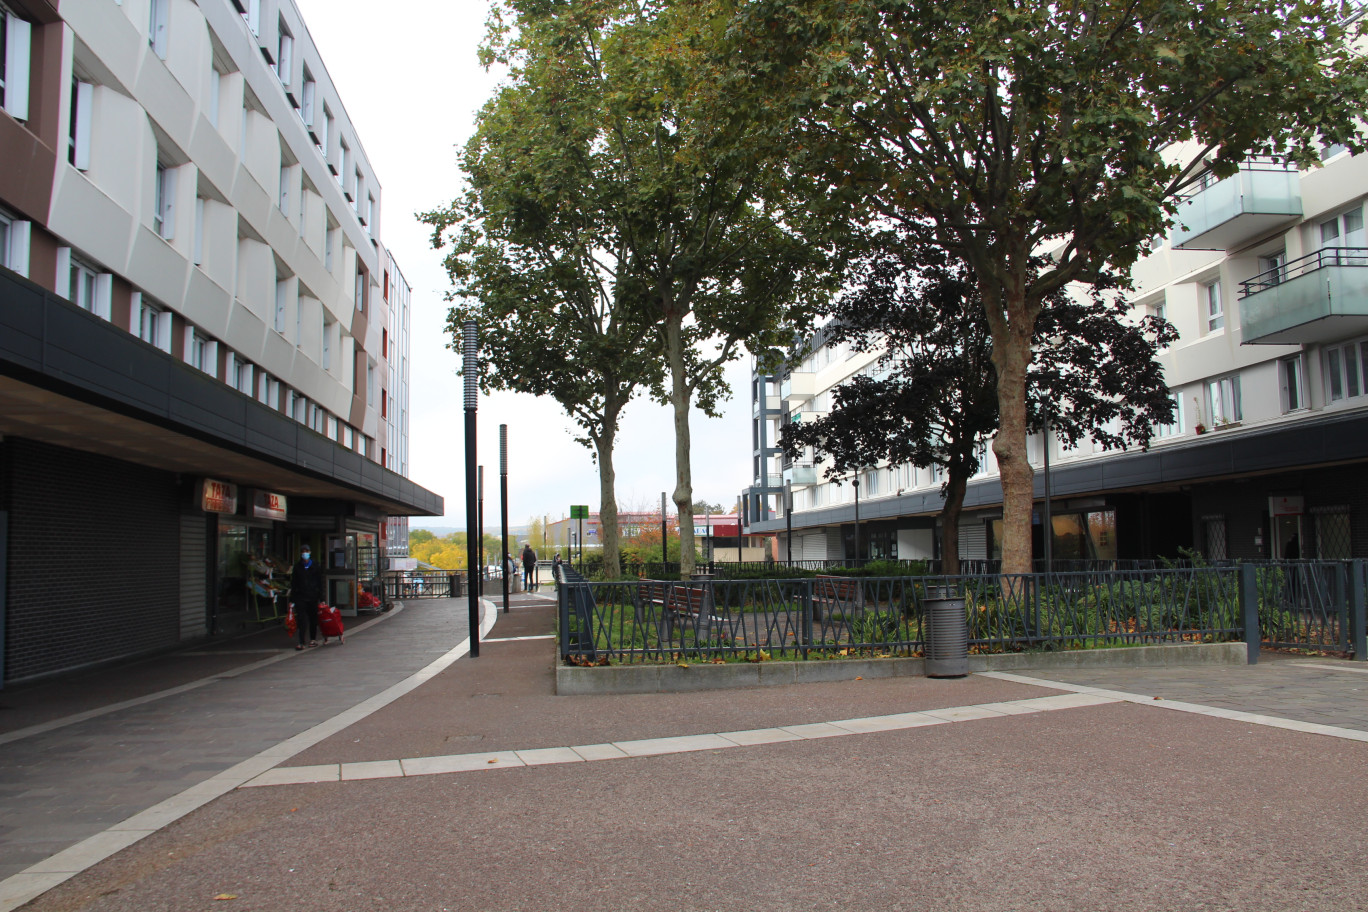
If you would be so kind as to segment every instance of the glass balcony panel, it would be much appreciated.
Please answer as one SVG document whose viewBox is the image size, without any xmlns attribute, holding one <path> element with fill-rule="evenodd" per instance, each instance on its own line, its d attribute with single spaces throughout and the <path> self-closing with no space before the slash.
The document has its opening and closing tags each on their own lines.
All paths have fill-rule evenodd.
<svg viewBox="0 0 1368 912">
<path fill-rule="evenodd" d="M 1171 246 L 1176 249 L 1228 250 L 1288 223 L 1302 215 L 1299 175 L 1295 169 L 1269 162 L 1251 162 L 1243 165 L 1238 173 L 1195 192 L 1181 203 L 1171 238 Z"/>
<path fill-rule="evenodd" d="M 1245 285 L 1251 291 L 1239 301 L 1243 342 L 1262 344 L 1320 344 L 1368 332 L 1368 251 L 1347 248 L 1340 252 L 1322 251 L 1316 255 L 1313 264 L 1324 264 L 1276 282 L 1253 280 Z"/>
</svg>

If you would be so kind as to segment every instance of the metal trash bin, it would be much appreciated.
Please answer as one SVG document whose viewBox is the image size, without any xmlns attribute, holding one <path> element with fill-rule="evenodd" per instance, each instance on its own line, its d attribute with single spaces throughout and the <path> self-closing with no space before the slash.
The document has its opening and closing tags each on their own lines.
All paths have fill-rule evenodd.
<svg viewBox="0 0 1368 912">
<path fill-rule="evenodd" d="M 961 677 L 968 675 L 968 630 L 965 612 L 965 598 L 956 586 L 928 586 L 925 603 L 925 672 L 928 677 Z"/>
<path fill-rule="evenodd" d="M 463 583 L 464 579 L 463 575 L 459 574 L 449 574 L 449 590 L 451 598 L 459 598 L 465 595 Z"/>
</svg>

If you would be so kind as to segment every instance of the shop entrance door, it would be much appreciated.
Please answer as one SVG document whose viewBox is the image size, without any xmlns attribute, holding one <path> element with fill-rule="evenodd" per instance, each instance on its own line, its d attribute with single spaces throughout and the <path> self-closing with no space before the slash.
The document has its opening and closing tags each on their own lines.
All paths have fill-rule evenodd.
<svg viewBox="0 0 1368 912">
<path fill-rule="evenodd" d="M 1273 517 L 1272 527 L 1273 535 L 1273 547 L 1272 554 L 1276 559 L 1291 560 L 1303 559 L 1302 515 L 1281 515 Z"/>
</svg>

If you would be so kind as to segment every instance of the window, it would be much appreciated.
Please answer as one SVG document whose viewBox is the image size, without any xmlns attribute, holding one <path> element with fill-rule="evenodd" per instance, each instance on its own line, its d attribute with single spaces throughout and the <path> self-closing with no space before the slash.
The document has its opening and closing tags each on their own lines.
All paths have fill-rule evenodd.
<svg viewBox="0 0 1368 912">
<path fill-rule="evenodd" d="M 0 2 L 0 54 L 4 55 L 0 63 L 0 105 L 16 120 L 29 120 L 29 89 L 31 53 L 31 23 L 15 15 Z"/>
<path fill-rule="evenodd" d="M 369 405 L 374 405 L 376 401 L 375 378 L 375 363 L 372 361 L 368 361 L 366 375 L 366 388 L 367 394 L 366 403 Z"/>
<path fill-rule="evenodd" d="M 354 178 L 352 185 L 353 194 L 347 197 L 353 202 L 353 208 L 359 217 L 362 213 L 362 206 L 361 202 L 363 194 L 364 182 L 364 178 L 359 167 L 355 169 Z"/>
<path fill-rule="evenodd" d="M 365 313 L 366 295 L 367 277 L 361 264 L 358 259 L 354 301 L 357 312 Z"/>
<path fill-rule="evenodd" d="M 192 366 L 201 370 L 206 370 L 206 356 L 207 340 L 195 330 L 191 329 L 188 335 L 186 351 L 186 360 Z"/>
<path fill-rule="evenodd" d="M 167 240 L 174 239 L 174 206 L 176 169 L 168 167 L 159 159 L 156 165 L 154 195 L 153 229 L 158 235 Z"/>
<path fill-rule="evenodd" d="M 316 83 L 307 65 L 303 67 L 302 76 L 301 103 L 299 110 L 301 119 L 307 127 L 313 128 L 315 117 Z"/>
<path fill-rule="evenodd" d="M 1224 328 L 1224 317 L 1220 284 L 1219 280 L 1203 286 L 1203 298 L 1206 304 L 1207 322 L 1207 328 L 1210 333 Z"/>
<path fill-rule="evenodd" d="M 1201 517 L 1203 533 L 1203 548 L 1204 556 L 1210 560 L 1227 560 L 1227 539 L 1225 519 L 1223 515 L 1206 515 Z"/>
<path fill-rule="evenodd" d="M 331 370 L 332 338 L 335 322 L 327 320 L 326 315 L 323 317 L 322 334 L 322 357 L 321 364 L 324 370 Z"/>
<path fill-rule="evenodd" d="M 1270 255 L 1259 257 L 1259 265 L 1260 275 L 1267 286 L 1280 284 L 1285 278 L 1286 256 L 1285 250 L 1280 250 Z"/>
<path fill-rule="evenodd" d="M 258 371 L 256 381 L 256 398 L 263 404 L 271 405 L 270 393 L 274 382 L 266 371 Z"/>
<path fill-rule="evenodd" d="M 317 144 L 326 159 L 327 155 L 328 145 L 329 138 L 333 131 L 334 117 L 326 103 L 323 106 L 323 119 L 317 135 Z"/>
<path fill-rule="evenodd" d="M 250 31 L 253 35 L 259 35 L 260 29 L 261 0 L 243 0 L 238 5 L 247 24 Z"/>
<path fill-rule="evenodd" d="M 0 209 L 0 265 L 12 270 L 22 276 L 27 276 L 29 271 L 29 253 L 31 230 L 31 222 L 17 219 Z"/>
<path fill-rule="evenodd" d="M 167 53 L 167 32 L 169 0 L 150 0 L 148 41 L 154 52 L 161 59 L 166 59 Z"/>
<path fill-rule="evenodd" d="M 336 228 L 329 227 L 325 230 L 324 245 L 324 262 L 325 268 L 330 274 L 333 270 L 333 252 L 335 245 Z"/>
<path fill-rule="evenodd" d="M 218 71 L 217 66 L 212 66 L 209 81 L 209 91 L 208 118 L 215 127 L 220 126 L 219 120 L 222 74 Z"/>
<path fill-rule="evenodd" d="M 88 170 L 90 166 L 90 134 L 92 118 L 93 86 L 77 78 L 73 78 L 69 122 L 68 151 L 68 162 L 79 170 Z"/>
<path fill-rule="evenodd" d="M 278 204 L 282 213 L 288 214 L 289 210 L 290 166 L 288 164 L 284 164 L 280 167 L 278 185 L 279 189 Z"/>
<path fill-rule="evenodd" d="M 205 216 L 206 200 L 202 197 L 196 197 L 193 249 L 193 263 L 200 266 L 203 261 L 204 234 L 205 226 L 204 220 Z"/>
<path fill-rule="evenodd" d="M 283 84 L 288 86 L 291 82 L 292 72 L 293 37 L 282 17 L 278 22 L 278 38 L 276 68 L 279 79 Z"/>
<path fill-rule="evenodd" d="M 1282 411 L 1286 412 L 1309 407 L 1306 393 L 1304 364 L 1301 355 L 1281 359 L 1278 361 Z"/>
<path fill-rule="evenodd" d="M 1365 390 L 1362 374 L 1361 355 L 1368 355 L 1368 343 L 1350 343 L 1326 348 L 1324 354 L 1324 363 L 1327 401 L 1333 402 L 1362 395 Z"/>
<path fill-rule="evenodd" d="M 349 149 L 345 140 L 339 140 L 340 152 L 339 169 L 337 173 L 338 181 L 339 185 L 343 187 L 344 193 L 349 201 L 353 198 L 347 193 L 346 180 L 349 173 L 348 169 L 349 165 Z"/>
<path fill-rule="evenodd" d="M 1207 404 L 1214 428 L 1241 421 L 1242 415 L 1240 396 L 1240 379 L 1238 374 L 1225 377 L 1206 382 Z"/>
<path fill-rule="evenodd" d="M 164 351 L 170 351 L 172 314 L 149 303 L 142 295 L 138 294 L 137 310 L 138 314 L 138 334 L 142 340 Z"/>
<path fill-rule="evenodd" d="M 298 225 L 301 238 L 305 235 L 306 231 L 307 207 L 307 198 L 306 194 L 308 190 L 308 186 L 302 185 L 298 195 L 299 199 L 298 210 Z"/>
<path fill-rule="evenodd" d="M 1318 225 L 1319 244 L 1322 255 L 1321 265 L 1346 265 L 1359 266 L 1368 265 L 1365 248 L 1368 244 L 1365 234 L 1362 207 L 1357 207 L 1334 217 L 1323 221 Z"/>
<path fill-rule="evenodd" d="M 68 296 L 71 301 L 83 309 L 95 312 L 97 305 L 97 274 L 94 269 L 72 256 L 69 267 Z"/>
<path fill-rule="evenodd" d="M 274 327 L 277 333 L 285 334 L 286 329 L 286 322 L 289 288 L 287 279 L 280 279 L 276 282 L 275 301 L 275 316 Z"/>
</svg>

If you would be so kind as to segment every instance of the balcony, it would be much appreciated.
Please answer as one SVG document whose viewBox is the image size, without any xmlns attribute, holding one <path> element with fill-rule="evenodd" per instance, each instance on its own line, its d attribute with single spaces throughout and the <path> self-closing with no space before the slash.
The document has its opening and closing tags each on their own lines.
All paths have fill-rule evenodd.
<svg viewBox="0 0 1368 912">
<path fill-rule="evenodd" d="M 782 409 L 782 401 L 780 397 L 776 396 L 766 396 L 762 399 L 753 399 L 753 418 L 760 418 L 762 406 L 766 412 L 773 414 L 779 413 Z"/>
<path fill-rule="evenodd" d="M 1196 189 L 1180 203 L 1170 242 L 1174 249 L 1229 250 L 1298 219 L 1302 214 L 1299 176 L 1295 166 L 1258 158 L 1242 164 L 1237 174 Z"/>
<path fill-rule="evenodd" d="M 1331 247 L 1300 258 L 1241 283 L 1239 302 L 1243 341 L 1247 344 L 1311 344 L 1322 343 L 1368 332 L 1368 248 Z"/>
<path fill-rule="evenodd" d="M 790 483 L 795 487 L 812 485 L 818 483 L 817 469 L 814 465 L 798 463 L 785 467 L 783 475 L 783 480 Z"/>
<path fill-rule="evenodd" d="M 816 393 L 816 375 L 812 372 L 793 372 L 781 382 L 781 398 L 785 400 L 789 409 L 803 402 L 810 400 Z"/>
</svg>

